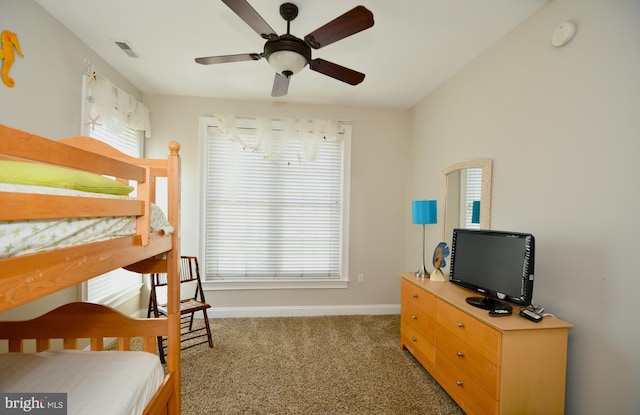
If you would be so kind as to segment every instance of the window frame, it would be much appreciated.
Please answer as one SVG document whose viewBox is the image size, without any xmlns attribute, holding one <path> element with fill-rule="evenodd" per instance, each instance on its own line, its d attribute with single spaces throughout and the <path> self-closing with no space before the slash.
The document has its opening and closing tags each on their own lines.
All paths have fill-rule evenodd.
<svg viewBox="0 0 640 415">
<path fill-rule="evenodd" d="M 207 279 L 205 254 L 206 248 L 206 227 L 207 213 L 206 209 L 207 189 L 207 167 L 208 133 L 209 127 L 218 125 L 217 120 L 210 116 L 202 116 L 199 122 L 199 146 L 200 156 L 198 169 L 200 178 L 198 204 L 200 208 L 198 230 L 198 252 L 202 259 L 201 274 L 205 276 L 203 280 L 203 287 L 208 290 L 280 289 L 335 288 L 347 288 L 349 281 L 349 206 L 351 167 L 351 125 L 344 124 L 344 140 L 342 174 L 343 183 L 342 188 L 342 195 L 340 263 L 340 278 L 325 279 L 321 278 L 262 278 L 258 279 L 242 278 L 219 280 Z"/>
</svg>

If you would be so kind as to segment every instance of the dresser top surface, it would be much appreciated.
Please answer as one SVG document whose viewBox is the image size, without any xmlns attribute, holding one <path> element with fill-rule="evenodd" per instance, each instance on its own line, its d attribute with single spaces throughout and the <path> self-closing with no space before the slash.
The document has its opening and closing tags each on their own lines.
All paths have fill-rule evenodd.
<svg viewBox="0 0 640 415">
<path fill-rule="evenodd" d="M 466 302 L 466 298 L 474 295 L 474 293 L 447 281 L 443 282 L 432 281 L 428 278 L 422 278 L 416 277 L 414 273 L 408 272 L 404 272 L 400 274 L 404 280 L 414 284 L 444 301 L 491 326 L 500 331 L 524 330 L 539 329 L 567 329 L 573 327 L 573 324 L 564 321 L 550 316 L 545 316 L 542 321 L 536 323 L 519 316 L 520 307 L 514 305 L 513 315 L 495 317 L 489 316 L 488 311 L 472 306 Z"/>
</svg>

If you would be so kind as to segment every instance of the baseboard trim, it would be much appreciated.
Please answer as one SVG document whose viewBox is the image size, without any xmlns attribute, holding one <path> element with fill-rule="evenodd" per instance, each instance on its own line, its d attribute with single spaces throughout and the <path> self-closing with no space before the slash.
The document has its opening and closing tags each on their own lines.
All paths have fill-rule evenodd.
<svg viewBox="0 0 640 415">
<path fill-rule="evenodd" d="M 315 316 L 338 315 L 381 315 L 400 314 L 400 304 L 381 304 L 379 305 L 349 305 L 327 306 L 282 306 L 260 307 L 213 307 L 207 311 L 209 318 L 229 318 L 252 317 L 294 317 Z"/>
</svg>

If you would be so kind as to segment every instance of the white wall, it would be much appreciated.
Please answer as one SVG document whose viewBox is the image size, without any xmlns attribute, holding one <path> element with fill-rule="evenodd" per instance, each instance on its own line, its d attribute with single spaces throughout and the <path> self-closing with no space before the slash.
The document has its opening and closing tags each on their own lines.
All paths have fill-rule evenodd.
<svg viewBox="0 0 640 415">
<path fill-rule="evenodd" d="M 352 126 L 349 273 L 352 279 L 347 289 L 242 290 L 238 291 L 207 291 L 207 300 L 215 305 L 214 314 L 224 308 L 250 309 L 251 314 L 282 314 L 354 312 L 371 311 L 366 306 L 393 305 L 382 310 L 398 310 L 399 298 L 399 273 L 403 267 L 405 251 L 404 244 L 407 145 L 409 136 L 409 111 L 401 110 L 367 109 L 340 106 L 286 105 L 281 103 L 236 101 L 204 98 L 167 96 L 145 94 L 142 101 L 151 111 L 153 137 L 147 143 L 148 154 L 154 158 L 166 155 L 168 141 L 178 140 L 181 144 L 183 182 L 182 199 L 182 254 L 197 255 L 200 206 L 198 168 L 199 152 L 198 121 L 202 115 L 223 114 L 329 118 L 352 121 Z M 357 274 L 365 274 L 365 284 L 357 284 Z"/>
<path fill-rule="evenodd" d="M 640 407 L 640 330 L 635 314 L 640 283 L 636 256 L 640 246 L 636 217 L 640 200 L 637 168 L 640 140 L 640 2 L 633 0 L 553 0 L 415 107 L 412 114 L 410 198 L 424 194 L 436 195 L 438 170 L 454 162 L 479 157 L 494 159 L 491 225 L 495 229 L 533 232 L 536 238 L 536 273 L 533 301 L 577 326 L 570 331 L 566 410 L 568 414 L 637 414 Z M 577 36 L 567 46 L 557 49 L 550 46 L 550 37 L 556 26 L 568 19 L 578 24 Z M 428 235 L 433 247 L 437 241 L 436 231 Z M 416 241 L 408 230 L 408 247 Z M 408 249 L 406 266 L 413 264 Z"/>
</svg>

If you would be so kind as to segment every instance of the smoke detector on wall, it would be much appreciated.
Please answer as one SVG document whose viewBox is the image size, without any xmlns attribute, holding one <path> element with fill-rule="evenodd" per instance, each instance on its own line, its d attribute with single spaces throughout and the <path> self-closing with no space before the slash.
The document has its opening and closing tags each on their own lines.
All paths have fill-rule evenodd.
<svg viewBox="0 0 640 415">
<path fill-rule="evenodd" d="M 553 34 L 551 38 L 551 42 L 552 46 L 557 47 L 561 47 L 565 45 L 571 41 L 575 35 L 576 31 L 576 25 L 571 22 L 564 22 L 557 27 Z"/>
</svg>

